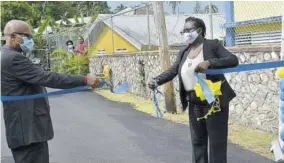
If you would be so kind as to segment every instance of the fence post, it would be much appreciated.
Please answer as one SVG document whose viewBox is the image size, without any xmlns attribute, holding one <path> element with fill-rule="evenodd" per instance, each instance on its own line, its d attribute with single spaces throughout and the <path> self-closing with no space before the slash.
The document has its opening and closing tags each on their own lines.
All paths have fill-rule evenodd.
<svg viewBox="0 0 284 163">
<path fill-rule="evenodd" d="M 213 25 L 212 12 L 212 4 L 210 0 L 209 5 L 209 17 L 210 29 L 211 39 L 213 39 Z"/>
<path fill-rule="evenodd" d="M 111 16 L 111 35 L 112 39 L 111 37 L 112 41 L 112 50 L 113 52 L 112 53 L 113 55 L 115 51 L 114 50 L 115 49 L 114 46 L 114 39 L 113 32 L 114 34 L 113 27 L 113 16 Z"/>
<path fill-rule="evenodd" d="M 148 35 L 148 51 L 150 51 L 151 47 L 151 42 L 150 27 L 150 22 L 149 13 L 150 15 L 149 10 L 149 4 L 147 4 L 147 21 Z"/>
<path fill-rule="evenodd" d="M 234 23 L 234 2 L 232 1 L 226 1 L 224 2 L 225 8 L 225 12 L 226 24 L 229 24 Z M 233 29 L 234 28 L 229 28 L 225 27 L 226 29 L 226 45 L 227 47 L 234 46 L 235 44 L 235 35 Z"/>
</svg>

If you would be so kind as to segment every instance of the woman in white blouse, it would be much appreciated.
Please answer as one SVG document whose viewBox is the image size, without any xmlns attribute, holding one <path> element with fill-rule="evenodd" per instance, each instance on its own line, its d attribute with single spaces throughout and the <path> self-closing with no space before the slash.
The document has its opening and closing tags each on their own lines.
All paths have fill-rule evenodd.
<svg viewBox="0 0 284 163">
<path fill-rule="evenodd" d="M 201 73 L 208 69 L 232 68 L 238 65 L 238 58 L 223 47 L 218 40 L 205 40 L 206 28 L 204 21 L 198 18 L 190 17 L 185 20 L 185 24 L 182 33 L 188 46 L 180 50 L 176 60 L 170 68 L 156 77 L 148 84 L 151 89 L 155 89 L 157 83 L 159 86 L 172 80 L 177 76 L 179 77 L 180 95 L 183 110 L 184 112 L 188 106 L 189 111 L 189 115 L 192 146 L 192 163 L 227 163 L 227 146 L 228 124 L 229 103 L 236 95 L 228 83 L 223 74 L 219 75 L 206 75 Z M 197 121 L 197 118 L 205 115 L 212 106 L 205 101 L 201 101 L 196 95 L 194 91 L 194 86 L 197 82 L 197 80 L 193 73 L 198 72 L 201 77 L 205 79 L 210 80 L 213 82 L 222 81 L 221 91 L 222 95 L 218 97 L 220 101 L 220 105 L 221 111 L 214 114 L 203 120 Z M 209 147 L 209 154 L 208 151 L 208 145 Z M 208 142 L 208 137 L 209 139 L 209 145 Z"/>
</svg>

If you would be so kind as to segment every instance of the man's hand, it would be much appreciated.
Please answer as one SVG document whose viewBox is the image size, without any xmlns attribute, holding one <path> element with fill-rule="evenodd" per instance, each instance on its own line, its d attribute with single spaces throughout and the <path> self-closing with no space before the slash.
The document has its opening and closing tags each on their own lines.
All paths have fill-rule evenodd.
<svg viewBox="0 0 284 163">
<path fill-rule="evenodd" d="M 151 79 L 148 83 L 148 87 L 152 90 L 153 90 L 157 87 L 156 83 L 154 79 Z"/>
<path fill-rule="evenodd" d="M 93 88 L 95 88 L 99 86 L 101 82 L 102 81 L 94 76 L 88 76 L 90 75 L 86 76 L 86 84 L 92 87 Z"/>
<path fill-rule="evenodd" d="M 203 72 L 209 68 L 210 66 L 210 62 L 208 61 L 204 61 L 200 63 L 196 66 L 195 71 L 196 72 L 202 73 Z"/>
</svg>

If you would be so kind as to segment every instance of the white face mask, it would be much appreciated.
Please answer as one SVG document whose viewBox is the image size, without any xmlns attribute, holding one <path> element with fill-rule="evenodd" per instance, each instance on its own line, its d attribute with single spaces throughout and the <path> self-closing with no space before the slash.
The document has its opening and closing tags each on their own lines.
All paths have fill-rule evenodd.
<svg viewBox="0 0 284 163">
<path fill-rule="evenodd" d="M 194 31 L 189 33 L 184 33 L 183 35 L 186 43 L 191 44 L 196 40 L 199 35 L 197 32 L 197 30 Z"/>
<path fill-rule="evenodd" d="M 68 49 L 73 49 L 73 45 L 68 45 Z"/>
</svg>

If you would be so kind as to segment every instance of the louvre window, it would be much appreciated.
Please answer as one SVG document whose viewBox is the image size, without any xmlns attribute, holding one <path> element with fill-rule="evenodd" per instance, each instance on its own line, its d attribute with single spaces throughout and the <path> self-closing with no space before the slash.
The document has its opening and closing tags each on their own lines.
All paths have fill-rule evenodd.
<svg viewBox="0 0 284 163">
<path fill-rule="evenodd" d="M 235 44 L 237 45 L 254 44 L 263 44 L 280 43 L 281 41 L 281 30 L 275 30 L 271 31 L 266 31 L 250 32 L 236 33 L 235 38 Z"/>
</svg>

